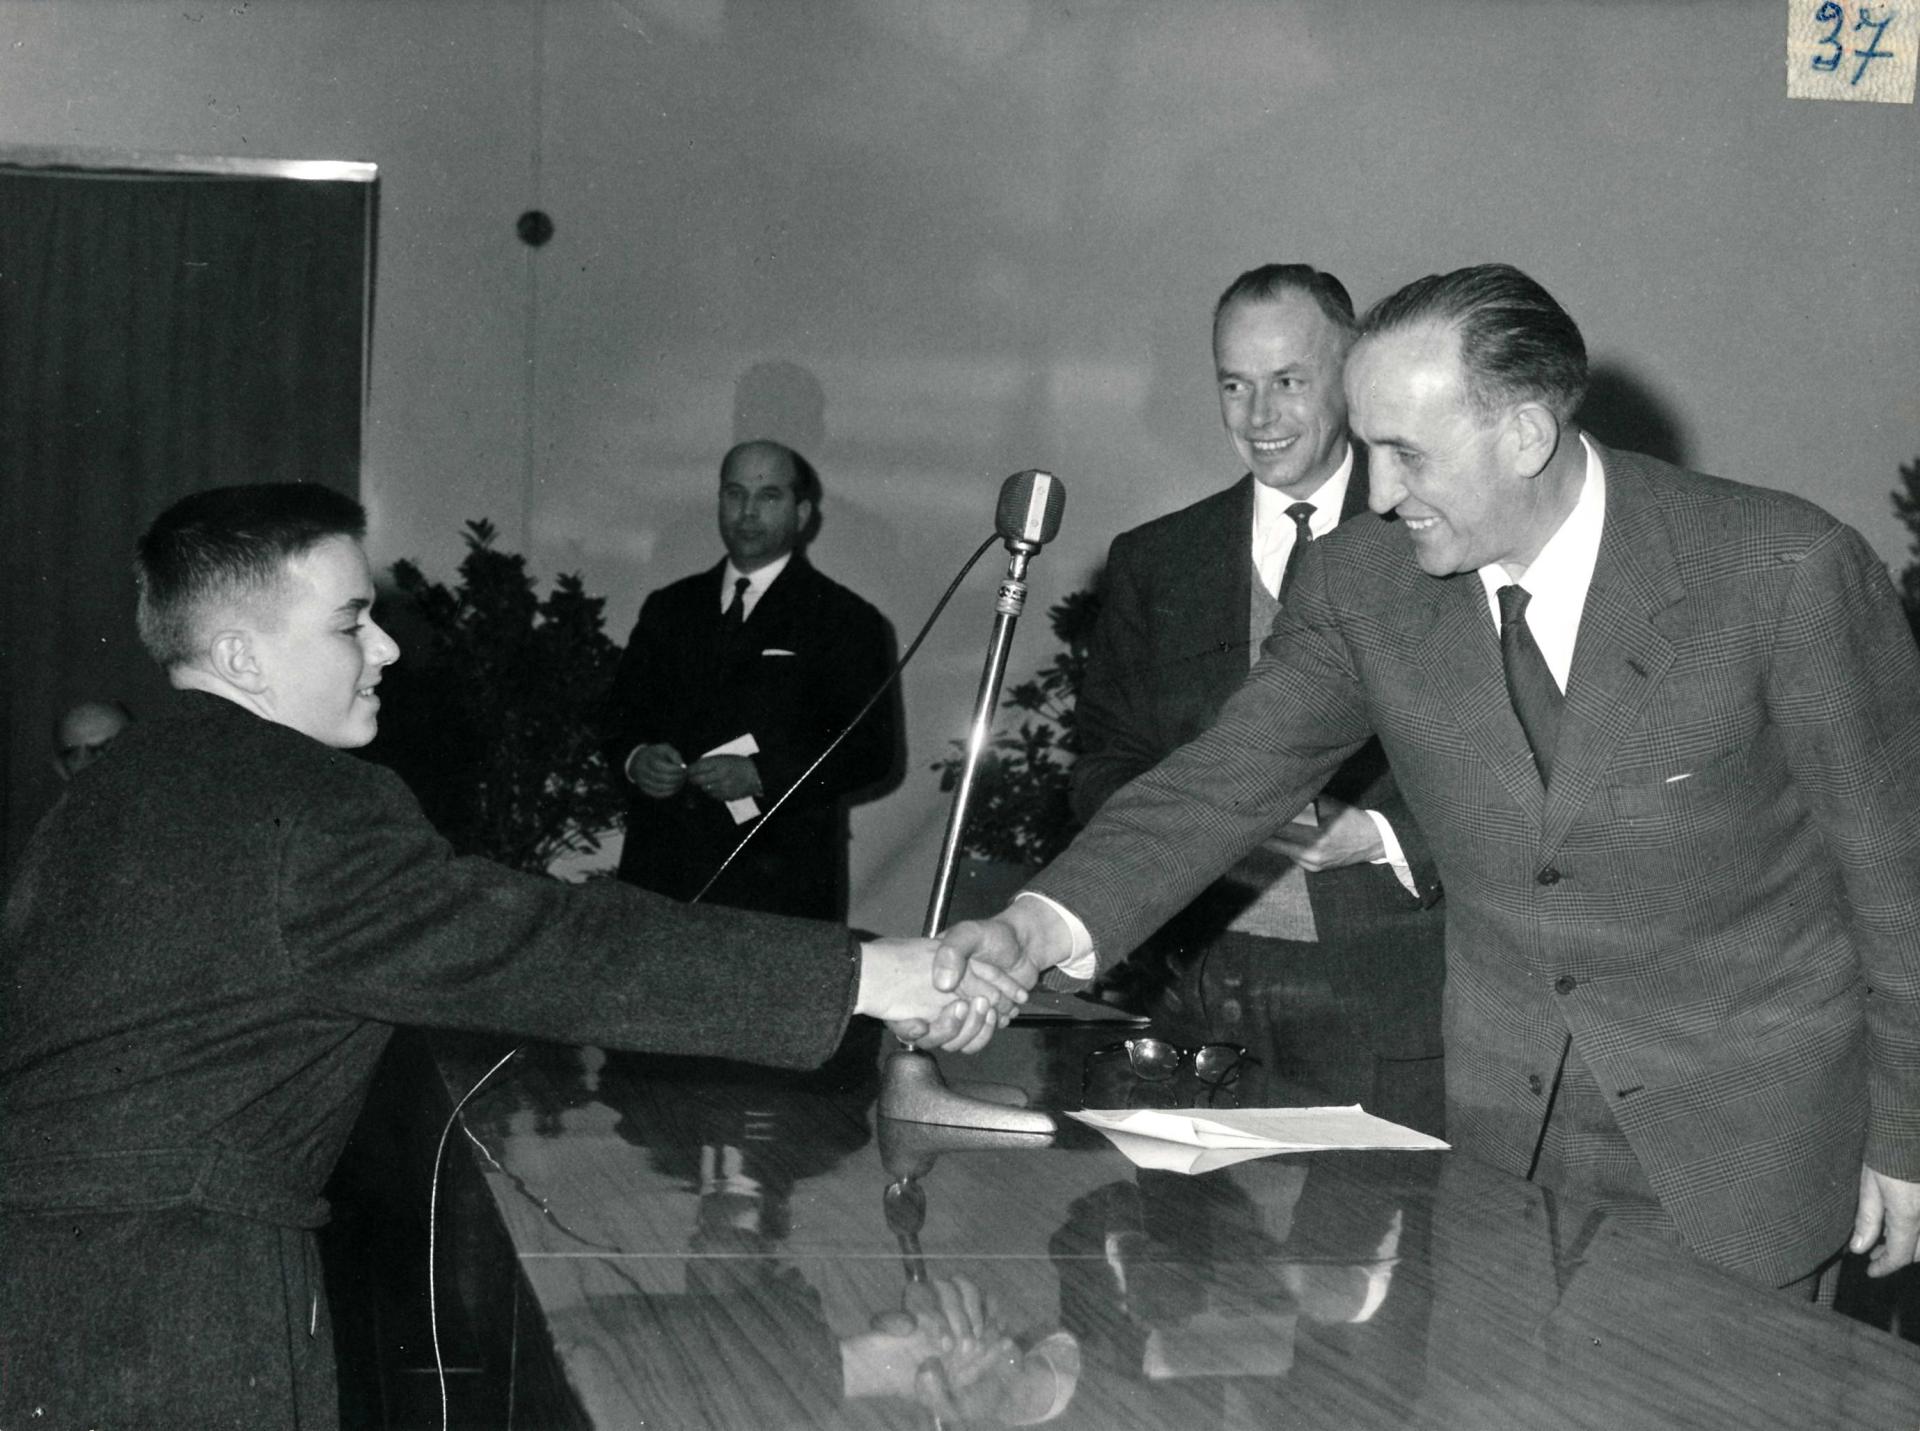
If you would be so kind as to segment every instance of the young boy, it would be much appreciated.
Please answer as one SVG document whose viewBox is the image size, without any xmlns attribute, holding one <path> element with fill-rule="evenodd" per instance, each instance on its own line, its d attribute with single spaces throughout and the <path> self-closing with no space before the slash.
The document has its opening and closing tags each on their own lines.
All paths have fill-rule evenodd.
<svg viewBox="0 0 1920 1431">
<path fill-rule="evenodd" d="M 826 1058 L 853 1012 L 887 1020 L 901 1037 L 972 1052 L 991 1036 L 1013 993 L 971 974 L 956 995 L 935 991 L 926 940 L 855 941 L 843 927 L 676 903 L 612 881 L 570 886 L 449 853 L 396 776 L 344 752 L 375 737 L 381 674 L 400 652 L 376 622 L 359 505 L 318 485 L 278 484 L 203 491 L 170 507 L 138 544 L 140 636 L 177 688 L 176 708 L 130 729 L 107 760 L 78 773 L 27 847 L 7 902 L 0 951 L 0 1267 L 9 1303 L 0 1319 L 0 1426 L 327 1427 L 337 1422 L 331 1340 L 311 1231 L 328 1217 L 321 1195 L 393 1025 L 416 1024 L 672 1053 L 717 1053 L 799 1068 Z"/>
</svg>

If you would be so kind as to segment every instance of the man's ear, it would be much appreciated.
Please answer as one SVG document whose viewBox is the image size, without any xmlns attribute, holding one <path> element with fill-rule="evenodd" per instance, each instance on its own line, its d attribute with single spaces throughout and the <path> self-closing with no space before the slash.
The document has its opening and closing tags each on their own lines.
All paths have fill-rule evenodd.
<svg viewBox="0 0 1920 1431">
<path fill-rule="evenodd" d="M 1561 430 L 1559 421 L 1547 407 L 1537 402 L 1521 402 L 1509 413 L 1505 435 L 1510 445 L 1510 452 L 1516 474 L 1528 478 L 1538 476 L 1552 458 L 1559 445 Z"/>
<path fill-rule="evenodd" d="M 215 632 L 208 644 L 208 663 L 213 674 L 223 682 L 249 694 L 258 694 L 265 690 L 267 683 L 251 633 L 243 628 L 228 628 Z"/>
</svg>

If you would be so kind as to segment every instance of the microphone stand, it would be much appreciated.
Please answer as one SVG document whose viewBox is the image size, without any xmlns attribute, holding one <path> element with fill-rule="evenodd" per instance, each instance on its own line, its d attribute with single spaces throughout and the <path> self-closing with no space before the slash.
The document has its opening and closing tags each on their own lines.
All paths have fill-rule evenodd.
<svg viewBox="0 0 1920 1431">
<path fill-rule="evenodd" d="M 998 703 L 1013 633 L 1027 596 L 1026 570 L 1041 543 L 1009 536 L 1010 559 L 1006 577 L 998 588 L 992 636 L 976 699 L 973 720 L 949 816 L 922 935 L 935 938 L 945 926 L 955 880 L 961 840 L 974 790 L 977 770 L 989 742 L 991 722 Z M 883 1117 L 909 1122 L 1020 1133 L 1053 1134 L 1058 1126 L 1051 1114 L 1025 1107 L 1025 1093 L 1005 1085 L 972 1085 L 972 1093 L 947 1085 L 933 1057 L 904 1044 L 883 1064 L 879 1111 Z M 1003 1101 L 1008 1094 L 1018 1102 Z"/>
</svg>

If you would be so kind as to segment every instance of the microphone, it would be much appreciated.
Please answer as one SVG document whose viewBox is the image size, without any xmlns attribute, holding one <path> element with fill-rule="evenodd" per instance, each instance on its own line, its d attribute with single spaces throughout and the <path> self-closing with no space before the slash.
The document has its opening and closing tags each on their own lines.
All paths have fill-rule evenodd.
<svg viewBox="0 0 1920 1431">
<path fill-rule="evenodd" d="M 1058 478 L 1045 470 L 1029 469 L 1013 474 L 1003 482 L 998 501 L 995 522 L 996 533 L 1015 552 L 1033 553 L 1056 536 L 1060 528 L 1065 502 L 1064 488 Z"/>
<path fill-rule="evenodd" d="M 982 757 L 987 749 L 1014 628 L 1027 597 L 1026 572 L 1032 556 L 1058 533 L 1064 506 L 1064 487 L 1051 473 L 1030 468 L 1011 476 L 1002 484 L 995 517 L 995 535 L 1006 542 L 1010 554 L 1007 574 L 997 589 L 994 626 L 929 901 L 923 935 L 937 937 L 944 928 L 954 888 L 961 840 Z M 1018 1104 L 977 1097 L 948 1086 L 931 1056 L 905 1047 L 886 1060 L 878 1106 L 882 1119 L 1025 1135 L 1054 1133 L 1058 1126 L 1051 1114 L 1024 1106 L 1025 1095 L 1014 1089 Z M 889 1214 L 905 1223 L 914 1189 L 904 1186 L 889 1205 Z M 903 1241 L 911 1273 L 913 1249 Z"/>
</svg>

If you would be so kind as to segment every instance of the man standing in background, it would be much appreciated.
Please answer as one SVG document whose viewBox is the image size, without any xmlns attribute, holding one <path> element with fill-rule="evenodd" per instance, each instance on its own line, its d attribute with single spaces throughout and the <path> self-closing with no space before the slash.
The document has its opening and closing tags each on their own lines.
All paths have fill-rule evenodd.
<svg viewBox="0 0 1920 1431">
<path fill-rule="evenodd" d="M 900 744 L 895 701 L 883 698 L 854 723 L 863 705 L 886 680 L 892 665 L 892 631 L 875 607 L 813 569 L 802 548 L 818 525 L 822 484 L 806 458 L 782 444 L 754 439 L 734 446 L 721 461 L 717 522 L 727 558 L 715 567 L 656 591 L 646 599 L 614 680 L 606 728 L 607 760 L 631 788 L 620 878 L 684 901 L 700 896 L 744 835 L 753 837 L 704 896 L 710 903 L 832 920 L 845 916 L 846 799 L 892 773 Z M 852 730 L 829 758 L 809 774 L 809 767 L 849 724 Z M 798 783 L 763 831 L 757 822 Z"/>
<path fill-rule="evenodd" d="M 1341 368 L 1355 328 L 1351 300 L 1339 279 L 1303 264 L 1268 264 L 1238 276 L 1215 305 L 1213 345 L 1223 424 L 1247 474 L 1231 487 L 1122 534 L 1111 543 L 1101 609 L 1078 706 L 1083 752 L 1073 768 L 1075 816 L 1088 821 L 1114 791 L 1212 724 L 1227 698 L 1242 685 L 1282 605 L 1304 546 L 1351 517 L 1370 522 L 1366 462 L 1349 441 Z M 1437 876 L 1376 739 L 1342 765 L 1300 820 L 1283 826 L 1160 930 L 1148 958 L 1168 963 L 1174 1002 L 1198 1009 L 1210 1038 L 1232 1037 L 1254 1001 L 1321 969 L 1338 996 L 1349 1038 L 1371 1058 L 1363 1086 L 1326 1089 L 1383 1116 L 1438 1134 L 1445 1118 L 1439 1018 L 1445 955 Z"/>
<path fill-rule="evenodd" d="M 134 720 L 130 709 L 122 700 L 98 701 L 89 700 L 78 703 L 64 712 L 56 723 L 54 734 L 54 766 L 61 779 L 65 782 L 99 758 L 113 742 Z"/>
</svg>

